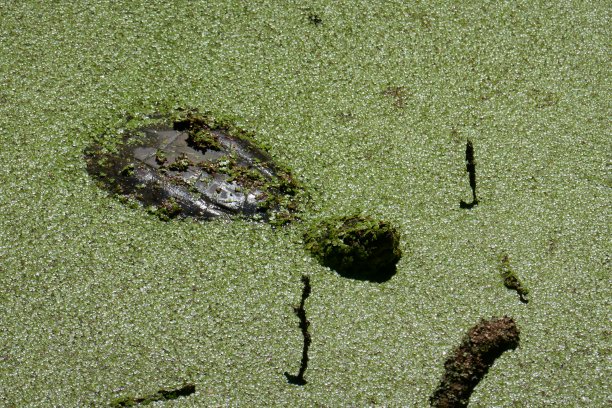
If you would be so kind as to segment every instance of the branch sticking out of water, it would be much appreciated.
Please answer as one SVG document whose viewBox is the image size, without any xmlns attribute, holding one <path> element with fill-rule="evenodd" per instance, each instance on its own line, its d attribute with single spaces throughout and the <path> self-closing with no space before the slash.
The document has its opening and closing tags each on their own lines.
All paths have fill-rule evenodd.
<svg viewBox="0 0 612 408">
<path fill-rule="evenodd" d="M 304 374 L 307 368 L 309 358 L 308 357 L 308 350 L 311 343 L 311 337 L 308 328 L 310 324 L 306 317 L 305 304 L 305 300 L 309 297 L 311 290 L 309 276 L 303 275 L 301 279 L 304 285 L 300 304 L 298 307 L 294 307 L 294 311 L 300 320 L 299 326 L 301 330 L 304 339 L 302 357 L 300 368 L 298 374 L 294 376 L 286 372 L 284 373 L 289 383 L 297 385 L 304 385 L 308 382 L 304 378 Z"/>
<path fill-rule="evenodd" d="M 474 389 L 485 375 L 498 357 L 508 350 L 513 350 L 519 346 L 519 330 L 514 320 L 510 317 L 505 316 L 500 318 L 493 318 L 489 320 L 482 320 L 468 331 L 462 342 L 447 359 L 445 363 L 445 373 L 439 386 L 430 398 L 430 405 L 435 408 L 464 408 L 468 406 L 469 399 Z"/>
<path fill-rule="evenodd" d="M 469 209 L 478 204 L 478 200 L 476 194 L 476 162 L 474 156 L 474 149 L 472 141 L 468 139 L 466 145 L 466 170 L 469 175 L 469 181 L 472 192 L 472 202 L 470 203 L 465 202 L 462 200 L 460 204 L 460 208 L 467 208 Z"/>
</svg>

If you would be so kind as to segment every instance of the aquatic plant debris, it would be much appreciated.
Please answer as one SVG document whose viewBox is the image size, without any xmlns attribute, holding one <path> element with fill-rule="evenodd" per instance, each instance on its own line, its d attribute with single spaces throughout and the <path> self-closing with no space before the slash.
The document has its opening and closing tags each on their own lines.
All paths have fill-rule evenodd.
<svg viewBox="0 0 612 408">
<path fill-rule="evenodd" d="M 383 90 L 383 95 L 393 98 L 394 100 L 393 104 L 398 108 L 405 108 L 405 100 L 407 95 L 406 88 L 402 86 L 388 86 Z"/>
<path fill-rule="evenodd" d="M 297 385 L 304 385 L 308 382 L 304 378 L 305 371 L 306 371 L 309 359 L 308 354 L 309 347 L 311 343 L 311 337 L 308 331 L 310 323 L 306 318 L 305 303 L 311 292 L 310 280 L 308 276 L 304 275 L 302 276 L 303 290 L 300 304 L 298 307 L 294 307 L 294 311 L 300 320 L 300 328 L 304 339 L 301 363 L 298 374 L 294 376 L 286 372 L 284 374 L 289 383 Z"/>
<path fill-rule="evenodd" d="M 196 389 L 194 384 L 186 384 L 181 387 L 169 390 L 162 389 L 153 394 L 146 396 L 137 398 L 128 396 L 115 399 L 110 403 L 110 407 L 113 408 L 132 407 L 137 405 L 141 405 L 143 406 L 148 405 L 154 402 L 172 400 L 188 396 L 194 393 Z"/>
<path fill-rule="evenodd" d="M 460 207 L 469 209 L 473 207 L 478 204 L 478 201 L 476 193 L 476 162 L 474 156 L 474 149 L 472 141 L 468 138 L 466 145 L 466 170 L 469 176 L 469 181 L 470 187 L 472 191 L 472 202 L 468 203 L 462 200 L 460 203 Z"/>
<path fill-rule="evenodd" d="M 474 389 L 486 374 L 497 358 L 505 351 L 516 349 L 519 344 L 519 330 L 514 320 L 510 317 L 506 316 L 499 318 L 492 318 L 488 320 L 482 320 L 468 331 L 467 335 L 459 346 L 454 351 L 445 362 L 445 371 L 441 383 L 430 398 L 431 407 L 439 408 L 462 408 L 468 406 L 469 399 Z"/>
<path fill-rule="evenodd" d="M 331 218 L 314 224 L 304 235 L 304 244 L 306 249 L 323 265 L 335 270 L 342 276 L 354 279 L 381 282 L 389 280 L 396 272 L 396 265 L 402 255 L 399 245 L 400 241 L 400 235 L 397 229 L 388 222 L 358 215 Z"/>
<path fill-rule="evenodd" d="M 521 281 L 515 271 L 511 268 L 509 256 L 505 254 L 501 257 L 500 270 L 500 274 L 503 280 L 504 286 L 509 289 L 516 291 L 519 296 L 520 301 L 524 303 L 528 303 L 528 299 L 527 297 L 529 290 Z"/>
<path fill-rule="evenodd" d="M 274 163 L 270 155 L 255 142 L 253 135 L 235 127 L 230 121 L 218 119 L 209 114 L 200 114 L 196 110 L 180 111 L 173 116 L 160 117 L 158 122 L 133 130 L 125 130 L 120 140 L 113 139 L 111 135 L 104 135 L 85 151 L 88 171 L 98 181 L 101 186 L 125 201 L 139 203 L 164 221 L 174 218 L 194 217 L 199 219 L 228 218 L 239 215 L 276 224 L 282 224 L 295 220 L 298 207 L 297 197 L 302 190 L 288 169 Z"/>
<path fill-rule="evenodd" d="M 311 12 L 310 14 L 309 12 L 308 18 L 309 22 L 314 25 L 317 26 L 321 25 L 323 21 L 321 17 L 317 14 L 313 12 Z"/>
</svg>

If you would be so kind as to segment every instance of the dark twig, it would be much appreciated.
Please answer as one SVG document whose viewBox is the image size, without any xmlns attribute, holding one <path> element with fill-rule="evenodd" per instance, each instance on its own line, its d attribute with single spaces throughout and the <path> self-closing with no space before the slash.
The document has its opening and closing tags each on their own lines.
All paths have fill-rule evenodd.
<svg viewBox="0 0 612 408">
<path fill-rule="evenodd" d="M 473 146 L 472 141 L 468 139 L 466 145 L 466 169 L 469 175 L 469 181 L 472 192 L 473 199 L 471 203 L 467 203 L 462 200 L 460 204 L 460 208 L 471 208 L 479 203 L 476 194 L 476 162 L 474 156 L 474 150 Z"/>
<path fill-rule="evenodd" d="M 296 376 L 292 375 L 287 372 L 284 373 L 289 383 L 297 385 L 304 385 L 308 382 L 304 378 L 304 374 L 307 368 L 308 362 L 308 350 L 311 343 L 311 337 L 308 331 L 308 328 L 310 323 L 307 319 L 304 305 L 306 300 L 310 294 L 311 290 L 310 281 L 308 276 L 303 275 L 301 279 L 304 285 L 300 304 L 298 307 L 294 307 L 294 311 L 300 320 L 299 326 L 302 332 L 304 340 L 301 364 L 298 374 Z"/>
</svg>

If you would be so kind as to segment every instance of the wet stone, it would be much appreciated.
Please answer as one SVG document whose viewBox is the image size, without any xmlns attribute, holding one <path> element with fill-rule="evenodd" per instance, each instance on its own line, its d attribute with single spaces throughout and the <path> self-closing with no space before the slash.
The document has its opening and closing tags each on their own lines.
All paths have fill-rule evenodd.
<svg viewBox="0 0 612 408">
<path fill-rule="evenodd" d="M 104 135 L 94 144 L 85 151 L 88 171 L 98 182 L 100 186 L 127 202 L 137 202 L 162 219 L 191 217 L 199 219 L 228 218 L 239 216 L 281 224 L 292 221 L 298 208 L 297 200 L 301 189 L 289 171 L 273 162 L 269 154 L 256 144 L 252 135 L 225 122 L 220 124 L 212 116 L 189 111 L 177 115 L 174 119 L 162 118 L 159 123 L 126 132 L 120 141 L 113 141 Z"/>
</svg>

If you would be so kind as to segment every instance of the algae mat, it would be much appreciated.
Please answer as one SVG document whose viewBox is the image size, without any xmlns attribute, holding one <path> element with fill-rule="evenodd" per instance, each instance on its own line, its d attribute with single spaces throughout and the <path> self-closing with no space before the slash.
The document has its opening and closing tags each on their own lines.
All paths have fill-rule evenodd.
<svg viewBox="0 0 612 408">
<path fill-rule="evenodd" d="M 5 407 L 106 406 L 118 398 L 139 400 L 192 383 L 195 391 L 181 398 L 154 402 L 161 406 L 425 406 L 442 378 L 445 360 L 473 324 L 493 316 L 511 315 L 522 333 L 520 347 L 499 357 L 470 397 L 470 406 L 603 406 L 610 403 L 610 204 L 609 6 L 604 2 L 471 2 L 463 6 L 452 2 L 310 2 L 308 7 L 286 2 L 60 2 L 0 2 L 0 294 L 0 405 Z M 129 208 L 101 190 L 87 174 L 83 151 L 99 135 L 117 133 L 128 116 L 135 128 L 147 124 L 147 114 L 190 107 L 210 112 L 254 133 L 276 162 L 288 166 L 312 197 L 299 222 L 282 228 L 249 221 L 162 221 L 139 208 Z M 305 252 L 301 241 L 306 224 L 356 213 L 387 220 L 399 229 L 403 256 L 392 279 L 382 284 L 346 279 L 321 266 Z M 305 304 L 311 338 L 306 386 L 289 385 L 283 373 L 298 371 L 303 340 L 292 308 L 300 303 L 302 274 L 309 276 L 312 290 Z M 505 255 L 529 292 L 529 303 L 521 303 L 500 277 L 500 261 Z M 479 202 L 471 209 L 459 208 L 471 195 L 465 164 L 466 139 L 473 141 Z"/>
</svg>

